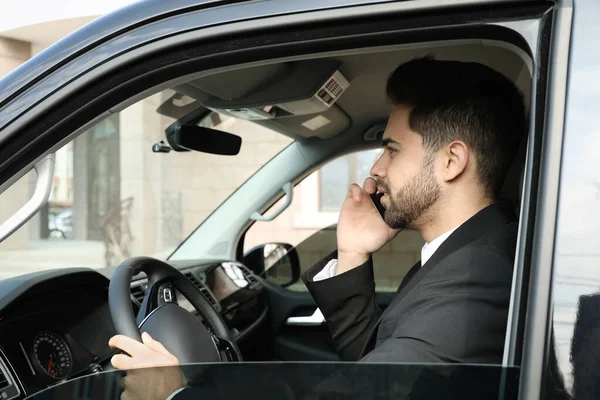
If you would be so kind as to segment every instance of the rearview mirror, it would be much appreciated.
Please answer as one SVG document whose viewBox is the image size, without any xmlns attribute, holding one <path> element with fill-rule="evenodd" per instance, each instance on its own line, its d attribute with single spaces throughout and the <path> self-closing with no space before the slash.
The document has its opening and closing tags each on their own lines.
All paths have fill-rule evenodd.
<svg viewBox="0 0 600 400">
<path fill-rule="evenodd" d="M 244 256 L 244 264 L 252 270 L 258 275 L 282 287 L 287 287 L 299 281 L 300 277 L 300 266 L 298 254 L 292 245 L 285 243 L 269 243 L 254 247 L 247 252 Z"/>
<path fill-rule="evenodd" d="M 223 155 L 237 155 L 240 151 L 242 140 L 239 136 L 214 129 L 199 126 L 186 124 L 175 124 L 166 131 L 167 141 L 173 150 L 181 152 L 190 151 L 195 151 L 212 154 Z"/>
</svg>

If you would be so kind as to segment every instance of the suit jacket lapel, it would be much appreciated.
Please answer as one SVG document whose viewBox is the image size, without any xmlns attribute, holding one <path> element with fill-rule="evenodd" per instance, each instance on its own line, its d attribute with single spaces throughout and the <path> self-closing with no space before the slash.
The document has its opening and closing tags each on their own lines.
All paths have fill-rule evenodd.
<svg viewBox="0 0 600 400">
<path fill-rule="evenodd" d="M 447 238 L 426 263 L 422 267 L 420 262 L 411 268 L 403 280 L 393 300 L 380 317 L 371 332 L 369 338 L 365 344 L 361 358 L 366 352 L 370 351 L 371 343 L 380 323 L 417 284 L 442 260 L 447 256 L 484 235 L 495 225 L 508 223 L 516 220 L 511 204 L 507 202 L 501 201 L 492 204 L 480 211 L 460 226 Z"/>
</svg>

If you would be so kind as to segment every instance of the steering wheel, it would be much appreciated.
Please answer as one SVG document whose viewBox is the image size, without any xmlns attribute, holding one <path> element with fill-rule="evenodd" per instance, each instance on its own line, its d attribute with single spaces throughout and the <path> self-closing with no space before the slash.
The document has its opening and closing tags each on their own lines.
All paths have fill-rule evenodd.
<svg viewBox="0 0 600 400">
<path fill-rule="evenodd" d="M 238 361 L 242 360 L 241 354 L 227 326 L 219 314 L 197 288 L 178 270 L 162 261 L 147 257 L 134 257 L 123 261 L 114 272 L 109 287 L 109 308 L 116 333 L 128 336 L 141 342 L 141 333 L 146 332 L 159 341 L 173 354 L 178 358 L 181 364 Z M 144 271 L 148 279 L 146 294 L 137 317 L 134 316 L 130 292 L 132 276 Z M 198 313 L 200 318 L 178 306 L 176 298 L 176 291 L 180 292 L 192 305 Z"/>
</svg>

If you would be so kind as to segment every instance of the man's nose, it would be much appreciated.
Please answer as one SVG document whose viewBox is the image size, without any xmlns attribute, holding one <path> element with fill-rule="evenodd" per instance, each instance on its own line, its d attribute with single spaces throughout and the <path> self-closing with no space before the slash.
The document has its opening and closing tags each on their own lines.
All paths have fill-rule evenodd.
<svg viewBox="0 0 600 400">
<path fill-rule="evenodd" d="M 385 162 L 384 157 L 385 159 L 385 153 L 378 158 L 372 167 L 370 171 L 371 176 L 376 177 L 385 178 L 386 174 Z"/>
</svg>

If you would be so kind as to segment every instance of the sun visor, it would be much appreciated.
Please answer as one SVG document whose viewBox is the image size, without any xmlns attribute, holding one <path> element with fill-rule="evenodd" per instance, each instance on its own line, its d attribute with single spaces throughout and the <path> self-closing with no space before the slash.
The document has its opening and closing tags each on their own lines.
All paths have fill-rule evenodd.
<svg viewBox="0 0 600 400">
<path fill-rule="evenodd" d="M 247 68 L 240 70 L 235 70 L 208 76 L 194 81 L 189 84 L 211 96 L 216 99 L 232 101 L 241 100 L 253 94 L 262 90 L 273 83 L 283 79 L 291 73 L 292 65 L 288 63 L 281 63 Z"/>
<path fill-rule="evenodd" d="M 187 94 L 199 100 L 206 108 L 235 117 L 251 120 L 275 120 L 328 112 L 349 86 L 349 80 L 339 71 L 340 62 L 333 60 L 307 60 L 297 62 L 251 68 L 212 75 L 190 82 L 177 88 L 177 91 Z M 323 121 L 315 121 L 308 124 L 318 130 Z"/>
</svg>

